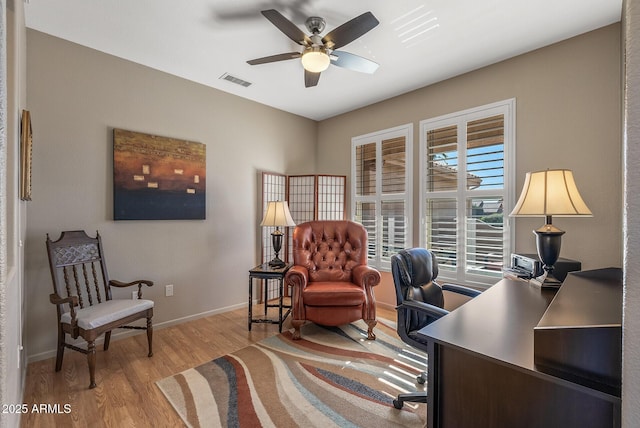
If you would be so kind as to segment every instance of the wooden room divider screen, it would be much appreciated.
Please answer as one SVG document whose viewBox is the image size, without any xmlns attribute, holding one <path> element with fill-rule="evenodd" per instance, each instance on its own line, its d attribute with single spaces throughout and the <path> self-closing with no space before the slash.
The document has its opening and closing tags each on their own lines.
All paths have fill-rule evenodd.
<svg viewBox="0 0 640 428">
<path fill-rule="evenodd" d="M 287 175 L 269 172 L 262 172 L 262 187 L 261 198 L 262 216 L 266 210 L 269 201 L 288 200 L 289 209 L 293 219 L 297 224 L 308 221 L 317 220 L 344 220 L 346 216 L 346 176 L 336 175 Z M 274 228 L 264 227 L 261 231 L 261 260 L 264 264 L 274 257 L 273 247 L 271 241 L 271 234 Z M 281 256 L 284 261 L 292 260 L 291 249 L 291 240 L 292 230 L 285 230 L 286 240 Z M 269 290 L 268 296 L 277 295 L 277 290 Z"/>
</svg>

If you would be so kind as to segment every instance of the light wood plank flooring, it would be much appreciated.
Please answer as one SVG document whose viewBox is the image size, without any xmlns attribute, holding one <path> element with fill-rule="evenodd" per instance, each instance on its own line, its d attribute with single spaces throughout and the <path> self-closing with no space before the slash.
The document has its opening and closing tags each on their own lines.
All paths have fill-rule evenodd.
<svg viewBox="0 0 640 428">
<path fill-rule="evenodd" d="M 203 318 L 166 328 L 154 330 L 153 344 L 154 356 L 148 359 L 145 333 L 119 340 L 113 340 L 107 352 L 98 346 L 96 376 L 97 388 L 88 390 L 89 378 L 86 355 L 66 349 L 61 372 L 55 372 L 55 358 L 28 364 L 23 402 L 31 409 L 34 404 L 59 405 L 60 413 L 29 413 L 22 415 L 21 426 L 31 428 L 66 427 L 178 427 L 184 424 L 154 382 L 216 358 L 278 333 L 277 325 L 267 324 L 253 324 L 251 333 L 247 329 L 247 309 L 240 309 Z M 395 311 L 378 306 L 378 316 L 395 320 Z M 290 328 L 290 316 L 285 322 L 284 329 Z M 70 413 L 65 413 L 64 404 L 70 405 Z"/>
</svg>

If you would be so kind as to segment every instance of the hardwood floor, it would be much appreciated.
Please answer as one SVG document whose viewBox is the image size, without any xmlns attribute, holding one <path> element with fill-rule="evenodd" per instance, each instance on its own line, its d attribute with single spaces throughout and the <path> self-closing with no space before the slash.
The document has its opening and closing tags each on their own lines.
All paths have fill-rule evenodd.
<svg viewBox="0 0 640 428">
<path fill-rule="evenodd" d="M 113 340 L 108 351 L 102 351 L 102 346 L 98 347 L 96 370 L 97 388 L 88 390 L 89 378 L 86 355 L 66 349 L 61 372 L 54 372 L 55 359 L 48 359 L 28 364 L 23 402 L 30 411 L 22 415 L 21 427 L 174 427 L 183 426 L 182 421 L 156 385 L 156 381 L 206 362 L 278 333 L 277 325 L 267 324 L 253 324 L 251 333 L 247 329 L 247 309 L 239 309 L 227 313 L 214 315 L 166 328 L 154 330 L 153 357 L 147 358 L 146 334 L 141 334 L 119 340 Z M 395 319 L 395 311 L 378 306 L 378 315 L 390 319 Z M 43 412 L 32 412 L 34 404 L 39 410 L 42 405 Z M 290 328 L 290 317 L 285 322 L 284 329 Z"/>
</svg>

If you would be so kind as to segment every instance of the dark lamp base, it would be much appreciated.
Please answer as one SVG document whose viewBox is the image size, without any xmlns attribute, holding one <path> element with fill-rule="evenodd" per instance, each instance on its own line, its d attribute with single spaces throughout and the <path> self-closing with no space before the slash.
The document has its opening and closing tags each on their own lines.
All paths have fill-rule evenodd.
<svg viewBox="0 0 640 428">
<path fill-rule="evenodd" d="M 275 257 L 269 262 L 269 267 L 276 269 L 282 268 L 287 264 L 279 258 L 279 253 L 282 247 L 283 233 L 277 226 L 276 229 L 272 234 L 272 240 L 273 248 L 275 253 Z"/>
<path fill-rule="evenodd" d="M 539 257 L 542 262 L 545 272 L 541 285 L 542 288 L 558 288 L 563 284 L 553 274 L 554 265 L 559 257 L 561 245 L 561 240 L 562 236 L 565 232 L 557 228 L 550 223 L 550 218 L 546 225 L 532 232 L 536 235 L 536 245 Z"/>
<path fill-rule="evenodd" d="M 285 267 L 286 263 L 277 257 L 276 257 L 268 263 L 270 267 L 275 268 L 281 268 Z"/>
</svg>

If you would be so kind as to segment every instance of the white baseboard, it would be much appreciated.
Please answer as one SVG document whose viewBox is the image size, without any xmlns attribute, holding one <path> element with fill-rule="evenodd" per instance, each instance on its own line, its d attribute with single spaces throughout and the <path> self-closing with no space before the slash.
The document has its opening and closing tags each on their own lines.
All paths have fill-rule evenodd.
<svg viewBox="0 0 640 428">
<path fill-rule="evenodd" d="M 376 302 L 376 304 L 380 307 L 390 310 L 395 311 L 396 309 L 396 307 L 397 306 L 382 302 Z"/>
<path fill-rule="evenodd" d="M 246 302 L 234 305 L 217 309 L 166 321 L 153 325 L 154 330 L 162 329 L 212 315 L 228 312 L 247 306 Z M 144 334 L 144 331 L 138 330 L 133 330 L 119 329 L 113 331 L 111 338 L 112 342 L 138 334 Z M 56 349 L 54 349 L 27 356 L 27 364 L 38 361 L 51 358 L 55 358 L 56 354 Z M 75 345 L 82 346 L 85 341 L 79 338 L 78 340 L 69 342 Z M 100 336 L 96 341 L 96 346 L 101 345 L 104 341 L 104 336 Z"/>
</svg>

